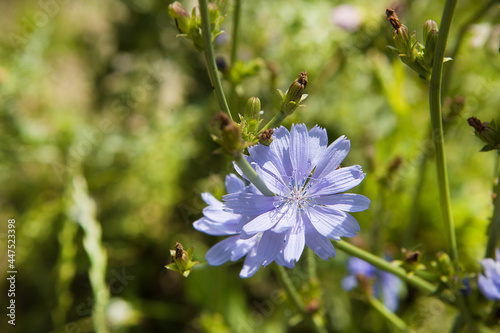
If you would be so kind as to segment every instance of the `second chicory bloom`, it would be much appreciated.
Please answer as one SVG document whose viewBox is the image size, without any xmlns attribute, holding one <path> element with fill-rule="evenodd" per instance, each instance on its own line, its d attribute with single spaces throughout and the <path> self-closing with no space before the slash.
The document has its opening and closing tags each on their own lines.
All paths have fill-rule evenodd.
<svg viewBox="0 0 500 333">
<path fill-rule="evenodd" d="M 490 300 L 500 300 L 500 250 L 496 248 L 496 261 L 490 258 L 485 259 L 480 262 L 482 266 L 484 271 L 484 275 L 480 274 L 478 278 L 478 284 L 479 288 L 485 297 Z"/>
<path fill-rule="evenodd" d="M 394 275 L 378 269 L 367 262 L 355 257 L 351 257 L 347 262 L 347 267 L 349 274 L 342 281 L 342 286 L 344 290 L 348 291 L 352 290 L 358 286 L 358 277 L 361 276 L 369 280 L 373 280 L 372 288 L 374 297 L 382 298 L 384 304 L 390 311 L 394 312 L 397 310 L 399 303 L 399 294 L 402 287 L 402 283 L 400 279 Z"/>
</svg>

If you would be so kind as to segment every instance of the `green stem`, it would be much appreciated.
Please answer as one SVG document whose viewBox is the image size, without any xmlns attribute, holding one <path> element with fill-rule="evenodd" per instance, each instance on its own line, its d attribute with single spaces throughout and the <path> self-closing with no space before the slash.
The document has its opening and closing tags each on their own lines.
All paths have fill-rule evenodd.
<svg viewBox="0 0 500 333">
<path fill-rule="evenodd" d="M 389 262 L 385 260 L 359 248 L 345 241 L 342 240 L 338 241 L 334 241 L 334 246 L 344 252 L 348 254 L 359 258 L 369 263 L 378 268 L 393 274 L 410 284 L 420 289 L 428 294 L 432 294 L 436 292 L 438 288 L 430 283 L 415 275 L 409 277 L 404 269 L 393 265 Z"/>
<path fill-rule="evenodd" d="M 404 321 L 399 317 L 395 314 L 390 311 L 384 304 L 377 299 L 369 295 L 368 300 L 369 302 L 373 307 L 376 310 L 390 322 L 397 328 L 402 331 L 405 332 L 411 332 L 411 331 Z"/>
<path fill-rule="evenodd" d="M 232 42 L 230 60 L 231 71 L 235 66 L 237 59 L 238 44 L 239 40 L 238 36 L 240 23 L 241 5 L 241 0 L 235 0 L 234 7 L 233 21 L 232 34 L 231 39 L 232 37 Z M 238 108 L 238 96 L 236 88 L 237 84 L 231 79 L 230 101 L 230 105 L 233 110 Z"/>
<path fill-rule="evenodd" d="M 430 115 L 431 119 L 433 140 L 435 144 L 436 160 L 439 191 L 442 216 L 445 226 L 445 231 L 448 236 L 448 245 L 454 265 L 458 269 L 459 265 L 458 254 L 453 217 L 451 212 L 450 197 L 446 164 L 444 140 L 444 134 L 442 120 L 441 98 L 442 80 L 442 73 L 444 56 L 447 40 L 457 1 L 458 0 L 447 0 L 443 11 L 437 44 L 429 90 Z"/>
<path fill-rule="evenodd" d="M 412 205 L 409 222 L 405 230 L 404 235 L 402 241 L 402 247 L 409 248 L 413 246 L 412 242 L 415 235 L 416 228 L 418 221 L 418 217 L 420 196 L 422 192 L 425 181 L 425 177 L 427 166 L 427 154 L 422 157 L 419 167 L 418 183 L 414 192 L 412 201 Z"/>
<path fill-rule="evenodd" d="M 235 0 L 234 7 L 233 25 L 232 34 L 232 43 L 231 54 L 230 63 L 232 67 L 236 63 L 238 46 L 238 39 L 239 25 L 241 9 L 241 0 Z"/>
<path fill-rule="evenodd" d="M 274 266 L 277 277 L 292 302 L 299 311 L 303 316 L 311 325 L 317 333 L 327 333 L 326 329 L 321 325 L 314 320 L 310 314 L 306 312 L 305 307 L 298 292 L 289 277 L 284 267 L 276 264 Z"/>
<path fill-rule="evenodd" d="M 271 119 L 261 130 L 262 131 L 272 128 L 274 128 L 278 127 L 281 123 L 287 116 L 285 113 L 281 112 L 279 112 L 276 116 Z"/>
<path fill-rule="evenodd" d="M 316 256 L 314 252 L 309 248 L 307 250 L 307 267 L 309 278 L 311 283 L 317 283 L 318 280 L 317 273 Z"/>
<path fill-rule="evenodd" d="M 464 297 L 460 294 L 457 298 L 458 307 L 460 311 L 459 317 L 461 317 L 463 322 L 467 325 L 467 332 L 474 333 L 479 333 L 478 327 L 476 325 L 470 313 L 469 312 L 465 297 Z"/>
<path fill-rule="evenodd" d="M 498 237 L 500 230 L 500 172 L 498 178 L 497 189 L 494 204 L 493 216 L 491 222 L 489 230 L 489 235 L 487 244 L 486 253 L 485 257 L 491 258 L 495 258 L 495 249 L 497 245 Z M 499 156 L 497 159 L 497 166 L 500 159 Z M 498 166 L 497 168 L 494 170 L 498 170 Z"/>
<path fill-rule="evenodd" d="M 241 153 L 240 154 L 235 161 L 237 165 L 252 184 L 254 184 L 260 192 L 266 196 L 275 196 L 275 194 L 269 190 L 263 181 L 258 175 Z"/>
<path fill-rule="evenodd" d="M 199 0 L 199 6 L 201 18 L 202 33 L 203 37 L 204 47 L 204 54 L 207 65 L 207 68 L 211 83 L 219 105 L 220 109 L 228 114 L 232 121 L 232 115 L 230 110 L 223 90 L 222 85 L 217 68 L 215 59 L 214 50 L 212 42 L 212 36 L 210 26 L 210 22 L 209 17 L 207 0 Z"/>
</svg>

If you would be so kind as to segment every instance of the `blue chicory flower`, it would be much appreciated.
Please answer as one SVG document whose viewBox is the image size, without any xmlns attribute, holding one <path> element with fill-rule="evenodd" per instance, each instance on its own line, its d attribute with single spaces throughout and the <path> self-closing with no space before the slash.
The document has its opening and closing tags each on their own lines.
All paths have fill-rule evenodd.
<svg viewBox="0 0 500 333">
<path fill-rule="evenodd" d="M 355 257 L 350 257 L 347 262 L 347 268 L 349 273 L 342 281 L 342 288 L 347 291 L 352 290 L 358 286 L 358 275 L 362 275 L 368 279 L 373 279 L 373 295 L 378 298 L 382 298 L 384 304 L 390 311 L 394 312 L 397 310 L 399 303 L 399 296 L 402 286 L 401 280 L 393 274 L 378 269 L 372 265 L 365 261 Z"/>
<path fill-rule="evenodd" d="M 272 236 L 271 232 L 265 232 L 256 234 L 249 238 L 241 238 L 239 234 L 236 230 L 238 224 L 242 218 L 249 218 L 224 211 L 222 202 L 218 200 L 210 193 L 202 193 L 202 198 L 208 206 L 203 211 L 203 217 L 193 223 L 194 228 L 205 233 L 216 236 L 221 236 L 232 235 L 212 247 L 206 254 L 206 259 L 210 265 L 217 266 L 229 261 L 237 261 L 246 255 L 243 267 L 240 273 L 240 277 L 245 278 L 253 276 L 258 270 L 263 263 L 258 259 L 263 256 L 260 252 L 267 250 L 266 244 Z M 253 190 L 253 187 L 246 187 L 243 181 L 233 174 L 226 176 L 225 185 L 228 193 L 236 193 Z M 283 261 L 279 258 L 277 258 L 278 263 Z M 262 246 L 260 246 L 262 240 Z"/>
<path fill-rule="evenodd" d="M 500 250 L 496 248 L 496 261 L 490 258 L 485 259 L 480 262 L 482 266 L 484 271 L 484 275 L 480 274 L 478 277 L 478 284 L 479 288 L 485 297 L 490 300 L 500 300 Z"/>
<path fill-rule="evenodd" d="M 226 183 L 228 194 L 223 197 L 224 204 L 205 192 L 202 197 L 209 206 L 203 210 L 204 217 L 194 223 L 195 228 L 212 235 L 235 235 L 217 244 L 207 252 L 206 258 L 210 265 L 219 265 L 229 260 L 235 261 L 247 255 L 240 277 L 250 277 L 262 266 L 266 266 L 275 261 L 280 265 L 292 268 L 299 259 L 306 244 L 320 257 L 325 260 L 335 256 L 335 249 L 329 239 L 338 240 L 342 237 L 354 237 L 359 229 L 359 224 L 348 212 L 359 212 L 369 208 L 370 200 L 362 195 L 347 193 L 341 193 L 358 185 L 366 177 L 359 165 L 339 168 L 350 148 L 350 142 L 343 136 L 327 147 L 328 138 L 325 130 L 317 126 L 308 131 L 304 124 L 292 126 L 290 133 L 284 126 L 274 130 L 273 141 L 269 146 L 258 144 L 248 149 L 250 156 L 246 157 L 259 176 L 276 196 L 265 196 L 252 184 L 247 186 L 234 175 L 228 176 Z M 245 178 L 237 167 L 237 171 Z"/>
</svg>

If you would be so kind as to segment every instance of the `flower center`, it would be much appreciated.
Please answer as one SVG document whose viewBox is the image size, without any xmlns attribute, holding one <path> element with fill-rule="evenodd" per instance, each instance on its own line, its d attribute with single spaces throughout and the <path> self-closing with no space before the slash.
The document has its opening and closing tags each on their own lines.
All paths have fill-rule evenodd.
<svg viewBox="0 0 500 333">
<path fill-rule="evenodd" d="M 299 211 L 303 211 L 307 209 L 307 207 L 315 205 L 314 197 L 310 196 L 309 191 L 312 185 L 312 179 L 308 178 L 299 183 L 295 183 L 294 179 L 290 179 L 288 189 L 288 193 L 285 194 L 276 202 L 275 207 L 283 213 L 289 209 L 293 209 Z"/>
</svg>

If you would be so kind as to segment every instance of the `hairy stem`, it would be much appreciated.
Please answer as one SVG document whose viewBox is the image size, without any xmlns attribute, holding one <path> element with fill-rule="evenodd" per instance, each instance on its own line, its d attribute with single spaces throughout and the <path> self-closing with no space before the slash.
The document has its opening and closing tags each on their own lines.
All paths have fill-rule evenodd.
<svg viewBox="0 0 500 333">
<path fill-rule="evenodd" d="M 232 121 L 232 115 L 230 110 L 222 87 L 222 83 L 220 79 L 216 64 L 213 45 L 212 40 L 212 34 L 211 34 L 209 17 L 207 0 L 199 0 L 199 4 L 201 19 L 203 40 L 204 44 L 204 54 L 210 79 L 219 107 L 222 111 L 227 113 Z"/>
</svg>

